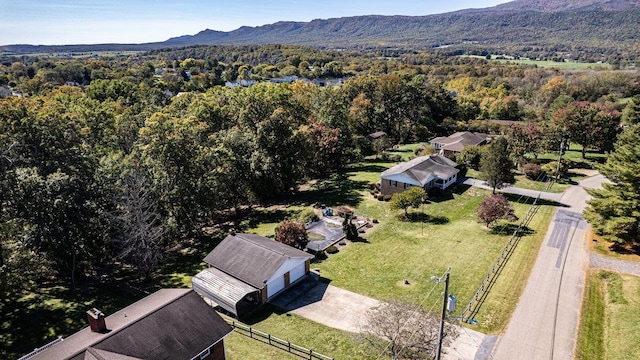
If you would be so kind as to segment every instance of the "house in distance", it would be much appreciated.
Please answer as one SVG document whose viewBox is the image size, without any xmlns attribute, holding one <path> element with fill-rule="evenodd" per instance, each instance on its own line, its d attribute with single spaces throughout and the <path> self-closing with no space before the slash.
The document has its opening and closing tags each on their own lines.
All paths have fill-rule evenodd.
<svg viewBox="0 0 640 360">
<path fill-rule="evenodd" d="M 438 137 L 431 140 L 430 141 L 431 146 L 441 154 L 446 156 L 458 153 L 460 153 L 465 147 L 475 145 L 483 145 L 489 140 L 489 136 L 487 134 L 464 131 L 466 132 L 458 132 L 446 137 Z"/>
<path fill-rule="evenodd" d="M 381 173 L 381 186 L 380 190 L 383 195 L 390 195 L 402 192 L 413 186 L 421 187 L 427 191 L 432 188 L 446 189 L 457 181 L 457 174 L 459 173 L 458 164 L 442 155 L 429 155 L 418 157 L 407 162 L 399 164 Z"/>
</svg>

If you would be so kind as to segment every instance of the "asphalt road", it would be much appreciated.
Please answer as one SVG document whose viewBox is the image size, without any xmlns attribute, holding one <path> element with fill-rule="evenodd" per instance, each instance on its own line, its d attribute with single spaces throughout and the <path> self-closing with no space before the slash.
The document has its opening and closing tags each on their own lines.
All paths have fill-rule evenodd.
<svg viewBox="0 0 640 360">
<path fill-rule="evenodd" d="M 541 247 L 535 264 L 526 287 L 506 331 L 497 341 L 489 358 L 510 360 L 515 359 L 548 359 L 563 360 L 573 358 L 586 272 L 589 266 L 588 244 L 583 240 L 588 226 L 581 216 L 589 197 L 584 188 L 597 188 L 605 180 L 600 174 L 583 180 L 578 185 L 570 187 L 562 196 L 560 202 L 566 206 L 558 208 Z"/>
</svg>

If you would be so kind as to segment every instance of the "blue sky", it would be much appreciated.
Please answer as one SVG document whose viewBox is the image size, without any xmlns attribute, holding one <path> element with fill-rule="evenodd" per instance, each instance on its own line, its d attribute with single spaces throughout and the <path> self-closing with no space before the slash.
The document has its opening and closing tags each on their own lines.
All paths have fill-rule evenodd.
<svg viewBox="0 0 640 360">
<path fill-rule="evenodd" d="M 360 15 L 423 15 L 447 12 L 469 8 L 482 8 L 504 3 L 508 0 L 373 0 L 361 1 L 330 0 L 304 1 L 282 0 L 238 0 L 234 1 L 220 0 L 159 0 L 153 1 L 131 0 L 0 0 L 0 45 L 15 44 L 85 44 L 108 43 L 133 43 L 163 41 L 171 37 L 196 33 L 205 29 L 228 31 L 244 26 L 257 26 L 280 21 L 302 21 Z"/>
</svg>

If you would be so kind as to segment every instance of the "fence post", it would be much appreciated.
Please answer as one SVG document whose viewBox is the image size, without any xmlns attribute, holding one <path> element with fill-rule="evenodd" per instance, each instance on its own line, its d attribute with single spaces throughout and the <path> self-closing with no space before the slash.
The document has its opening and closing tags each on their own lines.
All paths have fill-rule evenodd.
<svg viewBox="0 0 640 360">
<path fill-rule="evenodd" d="M 291 352 L 291 344 L 288 340 L 288 352 Z"/>
<path fill-rule="evenodd" d="M 271 336 L 272 335 L 268 334 L 268 342 L 270 346 L 271 344 Z"/>
<path fill-rule="evenodd" d="M 249 327 L 250 337 L 253 338 L 253 336 L 252 327 Z"/>
<path fill-rule="evenodd" d="M 313 351 L 311 350 L 309 350 L 309 360 L 312 360 L 313 358 Z"/>
</svg>

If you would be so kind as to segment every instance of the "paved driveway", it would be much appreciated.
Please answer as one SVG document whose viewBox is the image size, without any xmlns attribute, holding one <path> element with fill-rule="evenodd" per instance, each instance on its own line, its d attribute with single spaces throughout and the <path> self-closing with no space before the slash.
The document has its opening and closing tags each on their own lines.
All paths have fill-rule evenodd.
<svg viewBox="0 0 640 360">
<path fill-rule="evenodd" d="M 301 284 L 273 300 L 272 304 L 282 309 L 330 327 L 353 332 L 359 332 L 367 311 L 381 304 L 377 300 L 330 285 L 313 279 L 316 275 L 311 273 L 311 278 Z"/>
<path fill-rule="evenodd" d="M 312 273 L 308 278 L 288 290 L 271 301 L 272 304 L 284 310 L 330 327 L 352 332 L 360 332 L 368 310 L 380 305 L 380 301 L 318 281 L 317 275 Z M 444 349 L 443 360 L 466 360 L 474 358 L 485 338 L 484 334 L 471 330 L 458 328 L 459 337 L 452 344 Z"/>
</svg>

